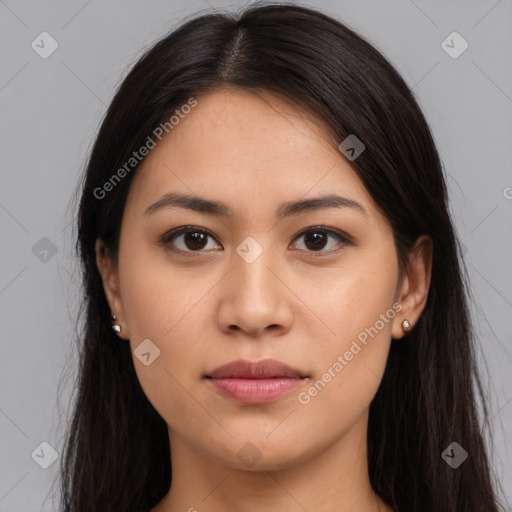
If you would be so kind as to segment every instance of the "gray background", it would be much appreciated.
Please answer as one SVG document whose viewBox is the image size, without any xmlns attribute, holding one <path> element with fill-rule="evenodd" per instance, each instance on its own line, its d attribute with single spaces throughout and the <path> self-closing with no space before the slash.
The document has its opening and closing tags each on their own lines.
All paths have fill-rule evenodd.
<svg viewBox="0 0 512 512">
<path fill-rule="evenodd" d="M 57 476 L 58 462 L 43 470 L 30 455 L 35 451 L 48 460 L 48 448 L 37 448 L 45 440 L 61 454 L 62 437 L 76 361 L 72 338 L 79 296 L 79 272 L 72 250 L 72 209 L 69 202 L 97 128 L 116 87 L 143 49 L 176 26 L 185 15 L 212 7 L 243 6 L 249 2 L 224 2 L 220 0 L 126 1 L 74 1 L 48 2 L 0 0 L 0 65 L 1 151 L 0 223 L 2 235 L 2 263 L 0 267 L 0 310 L 3 318 L 0 365 L 0 511 L 20 512 L 58 509 L 48 495 Z M 322 0 L 308 3 L 338 17 L 368 39 L 392 61 L 413 88 L 431 126 L 447 171 L 454 220 L 463 244 L 474 298 L 472 308 L 480 344 L 480 357 L 488 366 L 494 443 L 492 454 L 493 466 L 504 487 L 507 500 L 512 503 L 512 446 L 509 435 L 512 424 L 512 324 L 512 277 L 510 269 L 512 260 L 512 143 L 512 0 L 446 1 L 437 0 L 347 1 Z M 42 59 L 30 45 L 44 30 L 50 33 L 60 46 L 48 59 Z M 447 54 L 440 43 L 455 30 L 470 44 L 467 50 L 455 59 Z"/>
</svg>

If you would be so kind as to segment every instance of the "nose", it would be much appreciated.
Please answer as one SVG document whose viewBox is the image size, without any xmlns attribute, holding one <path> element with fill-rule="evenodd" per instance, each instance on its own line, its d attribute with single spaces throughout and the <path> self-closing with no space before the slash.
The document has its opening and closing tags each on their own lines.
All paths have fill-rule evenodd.
<svg viewBox="0 0 512 512">
<path fill-rule="evenodd" d="M 273 255 L 271 250 L 264 250 L 254 261 L 246 260 L 237 253 L 233 253 L 233 266 L 222 282 L 221 303 L 218 313 L 219 328 L 223 331 L 232 335 L 236 332 L 240 331 L 252 337 L 260 337 L 267 332 L 273 336 L 279 336 L 290 330 L 293 319 L 293 306 L 292 299 L 293 295 L 286 281 L 286 273 Z"/>
</svg>

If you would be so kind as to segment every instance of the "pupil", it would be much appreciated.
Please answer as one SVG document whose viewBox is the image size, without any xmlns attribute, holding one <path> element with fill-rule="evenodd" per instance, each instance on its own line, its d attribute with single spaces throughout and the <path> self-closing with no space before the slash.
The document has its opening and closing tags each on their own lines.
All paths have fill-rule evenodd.
<svg viewBox="0 0 512 512">
<path fill-rule="evenodd" d="M 311 248 L 306 240 L 306 246 L 307 245 L 309 249 L 310 248 L 315 249 L 323 248 L 325 245 L 325 240 L 326 238 L 324 234 L 320 234 L 321 233 L 317 232 L 314 233 L 305 239 L 307 240 L 312 239 L 314 240 Z M 324 243 L 322 244 L 321 245 L 322 240 L 322 238 Z"/>
<path fill-rule="evenodd" d="M 196 232 L 190 232 L 185 235 L 185 242 L 188 248 L 191 249 L 200 249 L 204 247 L 205 245 L 206 236 L 204 233 Z M 188 242 L 191 242 L 192 247 L 190 247 Z"/>
</svg>

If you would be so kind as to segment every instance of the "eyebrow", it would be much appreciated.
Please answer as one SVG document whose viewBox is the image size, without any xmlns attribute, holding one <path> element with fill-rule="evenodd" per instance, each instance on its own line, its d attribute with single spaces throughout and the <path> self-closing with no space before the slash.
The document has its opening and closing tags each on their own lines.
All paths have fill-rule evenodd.
<svg viewBox="0 0 512 512">
<path fill-rule="evenodd" d="M 233 209 L 224 203 L 218 201 L 206 199 L 195 195 L 175 193 L 171 192 L 165 194 L 158 200 L 147 207 L 144 211 L 144 216 L 149 215 L 161 210 L 176 207 L 187 209 L 206 214 L 228 218 L 232 218 L 235 215 Z M 368 216 L 368 214 L 362 205 L 358 202 L 352 199 L 334 194 L 329 194 L 317 197 L 295 201 L 282 203 L 278 208 L 276 212 L 276 218 L 280 220 L 286 217 L 303 213 L 314 212 L 330 208 L 348 208 L 361 214 Z"/>
</svg>

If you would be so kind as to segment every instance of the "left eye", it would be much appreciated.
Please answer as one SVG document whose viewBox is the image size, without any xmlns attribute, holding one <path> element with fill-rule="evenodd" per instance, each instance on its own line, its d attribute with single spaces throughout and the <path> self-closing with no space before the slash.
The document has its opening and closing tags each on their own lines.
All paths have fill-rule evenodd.
<svg viewBox="0 0 512 512">
<path fill-rule="evenodd" d="M 333 237 L 338 239 L 338 244 L 334 244 L 334 247 L 339 244 L 343 245 L 350 244 L 349 240 L 340 233 L 332 229 L 326 228 L 322 226 L 309 228 L 298 235 L 296 238 L 304 238 L 308 241 L 304 244 L 310 251 L 307 252 L 334 252 L 329 250 L 323 250 L 328 244 L 328 238 Z"/>
<path fill-rule="evenodd" d="M 208 249 L 208 238 L 213 236 L 206 230 L 192 226 L 183 226 L 168 233 L 162 238 L 161 243 L 166 246 L 173 248 L 168 249 L 172 252 L 192 253 L 197 252 L 206 252 L 205 249 Z M 333 252 L 324 248 L 332 249 L 332 243 L 330 248 L 328 238 L 336 238 L 339 242 L 333 246 L 350 244 L 350 241 L 340 233 L 332 229 L 321 226 L 308 228 L 295 237 L 294 240 L 304 238 L 307 242 L 303 244 L 306 249 L 298 249 L 310 252 Z M 181 243 L 176 243 L 177 239 Z"/>
</svg>

